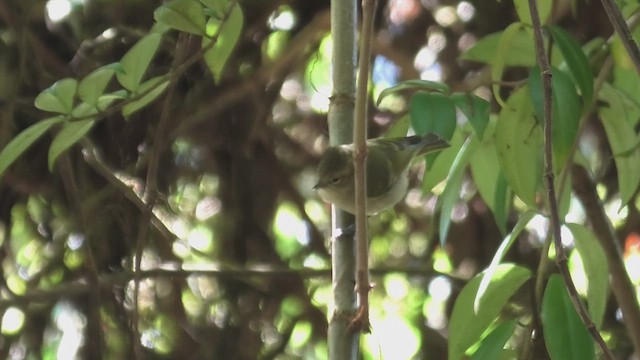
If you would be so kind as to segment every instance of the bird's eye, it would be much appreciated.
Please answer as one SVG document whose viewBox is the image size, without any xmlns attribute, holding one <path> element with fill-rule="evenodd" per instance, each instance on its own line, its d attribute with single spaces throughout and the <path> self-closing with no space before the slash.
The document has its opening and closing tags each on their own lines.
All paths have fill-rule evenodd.
<svg viewBox="0 0 640 360">
<path fill-rule="evenodd" d="M 336 177 L 335 177 L 331 179 L 331 183 L 335 185 L 336 184 L 340 183 L 341 179 L 342 178 Z"/>
</svg>

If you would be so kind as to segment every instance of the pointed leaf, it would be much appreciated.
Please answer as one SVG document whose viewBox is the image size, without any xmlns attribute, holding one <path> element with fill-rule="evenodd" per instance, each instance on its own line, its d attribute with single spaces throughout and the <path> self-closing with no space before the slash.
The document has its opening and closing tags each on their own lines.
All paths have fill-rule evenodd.
<svg viewBox="0 0 640 360">
<path fill-rule="evenodd" d="M 493 83 L 492 90 L 496 100 L 503 108 L 505 104 L 500 93 L 500 84 L 506 61 L 507 56 L 515 50 L 512 47 L 518 34 L 523 31 L 524 24 L 517 22 L 509 25 L 503 32 L 499 42 L 495 59 L 492 65 L 491 79 Z"/>
<path fill-rule="evenodd" d="M 588 279 L 587 298 L 588 309 L 591 318 L 595 325 L 600 328 L 603 322 L 608 297 L 609 283 L 608 274 L 609 276 L 608 263 L 604 251 L 598 240 L 593 233 L 583 225 L 570 223 L 566 225 L 572 233 L 577 250 L 581 257 L 586 277 Z"/>
<path fill-rule="evenodd" d="M 528 87 L 523 87 L 513 93 L 500 113 L 496 127 L 496 147 L 503 172 L 508 184 L 515 194 L 526 204 L 532 208 L 538 208 L 535 199 L 537 190 L 541 181 L 542 171 L 542 131 L 534 116 Z"/>
<path fill-rule="evenodd" d="M 560 50 L 565 60 L 566 64 L 581 92 L 584 100 L 584 109 L 592 103 L 594 80 L 590 65 L 588 60 L 577 41 L 567 32 L 563 29 L 555 25 L 548 28 Z"/>
<path fill-rule="evenodd" d="M 478 311 L 474 311 L 474 300 L 484 273 L 477 275 L 465 285 L 455 302 L 452 313 L 449 327 L 448 360 L 461 360 L 467 349 L 478 341 L 486 329 L 496 318 L 509 299 L 520 287 L 526 281 L 531 277 L 531 272 L 526 268 L 512 264 L 502 264 L 497 268 L 494 276 L 486 291 Z"/>
<path fill-rule="evenodd" d="M 95 119 L 85 119 L 87 120 L 82 120 L 70 122 L 66 122 L 61 130 L 55 137 L 49 149 L 48 158 L 48 162 L 49 170 L 52 171 L 56 161 L 60 155 L 80 140 L 95 124 Z"/>
<path fill-rule="evenodd" d="M 122 110 L 123 117 L 128 118 L 132 114 L 150 103 L 158 98 L 166 89 L 169 83 L 169 80 L 162 80 L 165 76 L 159 76 L 148 80 L 140 85 L 138 94 L 139 92 L 141 94 L 153 89 L 141 98 L 130 102 L 125 105 Z"/>
<path fill-rule="evenodd" d="M 170 27 L 177 30 L 201 36 L 205 36 L 205 31 L 206 21 L 204 12 L 201 3 L 195 0 L 173 0 L 165 3 L 154 11 L 154 18 L 157 22 L 165 24 Z"/>
<path fill-rule="evenodd" d="M 131 92 L 135 92 L 139 87 L 143 77 L 147 70 L 157 50 L 161 40 L 162 35 L 158 33 L 150 33 L 138 41 L 123 57 L 120 62 L 122 68 L 122 72 L 117 72 L 116 75 L 118 80 L 123 87 Z"/>
<path fill-rule="evenodd" d="M 593 339 L 580 319 L 567 292 L 562 278 L 559 275 L 555 274 L 550 277 L 544 294 L 541 313 L 545 343 L 552 360 L 584 360 L 595 359 L 595 351 Z"/>
<path fill-rule="evenodd" d="M 511 233 L 504 239 L 495 254 L 488 268 L 484 271 L 484 275 L 478 289 L 474 303 L 474 310 L 479 312 L 480 305 L 488 287 L 493 278 L 495 272 L 503 258 L 524 228 L 535 215 L 535 211 L 526 211 L 520 215 L 519 219 Z"/>
<path fill-rule="evenodd" d="M 234 4 L 229 16 L 219 28 L 214 39 L 203 37 L 202 42 L 202 47 L 211 47 L 204 53 L 204 58 L 207 65 L 213 76 L 216 83 L 220 82 L 224 68 L 234 49 L 238 41 L 243 25 L 243 12 L 239 5 Z M 208 37 L 214 35 L 207 30 Z M 215 44 L 211 45 L 212 41 L 215 41 Z M 213 19 L 209 21 L 215 21 Z"/>
<path fill-rule="evenodd" d="M 622 102 L 622 98 L 617 90 L 605 83 L 600 92 L 600 99 L 608 104 L 608 106 L 599 106 L 599 112 L 607 137 L 610 146 L 613 153 L 618 175 L 618 180 L 620 195 L 622 202 L 621 206 L 625 205 L 632 200 L 640 181 L 640 148 L 636 145 L 637 139 L 637 135 L 632 125 L 637 119 L 629 118 L 630 112 L 626 111 L 625 106 Z"/>
<path fill-rule="evenodd" d="M 451 167 L 444 190 L 438 199 L 441 209 L 439 224 L 440 244 L 443 249 L 444 247 L 451 221 L 451 214 L 455 205 L 459 200 L 462 183 L 464 176 L 464 172 L 470 155 L 478 145 L 478 140 L 470 136 L 462 146 Z"/>
<path fill-rule="evenodd" d="M 472 360 L 501 359 L 501 354 L 507 341 L 513 335 L 517 321 L 515 320 L 511 320 L 503 323 L 498 326 L 482 340 L 480 347 L 475 352 L 471 358 Z"/>
<path fill-rule="evenodd" d="M 63 121 L 63 117 L 59 116 L 49 118 L 36 123 L 21 132 L 4 147 L 0 153 L 0 177 L 2 176 L 9 166 L 31 146 L 48 130 L 54 125 Z"/>
<path fill-rule="evenodd" d="M 465 115 L 477 134 L 479 139 L 483 139 L 484 132 L 489 121 L 490 109 L 490 104 L 485 100 L 475 95 L 463 93 L 454 93 L 451 97 L 458 109 Z"/>
<path fill-rule="evenodd" d="M 450 147 L 447 148 L 441 151 L 434 161 L 427 156 L 425 158 L 426 166 L 422 186 L 422 191 L 426 193 L 430 192 L 434 187 L 446 179 L 449 173 L 453 163 L 459 152 L 465 140 L 466 135 L 461 128 L 457 128 L 450 142 Z"/>
<path fill-rule="evenodd" d="M 34 102 L 36 108 L 46 111 L 65 114 L 71 113 L 78 83 L 75 79 L 66 78 L 56 82 L 48 88 L 42 91 L 36 98 Z"/>
<path fill-rule="evenodd" d="M 81 100 L 91 105 L 96 106 L 99 98 L 104 92 L 116 71 L 122 71 L 120 64 L 114 63 L 98 68 L 81 80 L 78 86 L 78 94 Z"/>
<path fill-rule="evenodd" d="M 404 81 L 394 86 L 387 88 L 381 92 L 375 105 L 380 105 L 381 102 L 386 96 L 403 91 L 408 90 L 436 91 L 445 94 L 449 94 L 450 90 L 447 84 L 432 81 L 424 80 L 417 80 L 415 79 L 413 80 Z"/>
<path fill-rule="evenodd" d="M 495 133 L 495 125 L 489 129 L 485 139 L 471 156 L 470 162 L 471 175 L 481 197 L 493 213 L 496 223 L 502 234 L 506 234 L 506 216 L 510 203 L 509 189 L 502 171 L 500 167 L 500 163 L 496 149 L 495 142 L 493 141 Z"/>
</svg>

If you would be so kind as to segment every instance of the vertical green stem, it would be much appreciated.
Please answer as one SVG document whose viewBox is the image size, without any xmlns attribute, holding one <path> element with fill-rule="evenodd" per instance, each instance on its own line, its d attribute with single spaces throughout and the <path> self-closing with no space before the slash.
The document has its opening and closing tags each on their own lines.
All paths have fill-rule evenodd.
<svg viewBox="0 0 640 360">
<path fill-rule="evenodd" d="M 331 1 L 331 26 L 333 46 L 332 59 L 332 72 L 333 89 L 330 110 L 328 115 L 330 143 L 334 145 L 352 142 L 356 75 L 356 34 L 357 12 L 355 0 Z M 334 308 L 330 320 L 328 333 L 329 359 L 356 359 L 358 355 L 358 333 L 349 330 L 349 317 L 355 312 L 356 302 L 354 290 L 355 282 L 355 252 L 353 236 L 342 230 L 353 227 L 354 221 L 353 216 L 343 211 L 337 210 L 334 205 L 332 209 L 332 283 L 334 298 Z"/>
</svg>

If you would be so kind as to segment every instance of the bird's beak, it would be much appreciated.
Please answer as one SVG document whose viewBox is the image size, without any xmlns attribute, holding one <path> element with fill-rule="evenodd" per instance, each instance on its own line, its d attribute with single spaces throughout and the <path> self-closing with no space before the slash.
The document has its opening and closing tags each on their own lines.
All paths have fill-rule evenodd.
<svg viewBox="0 0 640 360">
<path fill-rule="evenodd" d="M 321 183 L 316 183 L 312 188 L 312 190 L 316 191 L 321 187 L 320 184 Z"/>
</svg>

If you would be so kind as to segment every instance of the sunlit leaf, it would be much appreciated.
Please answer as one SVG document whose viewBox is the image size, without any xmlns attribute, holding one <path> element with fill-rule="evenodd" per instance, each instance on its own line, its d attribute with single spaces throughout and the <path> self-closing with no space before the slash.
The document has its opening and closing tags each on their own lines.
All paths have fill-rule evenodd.
<svg viewBox="0 0 640 360">
<path fill-rule="evenodd" d="M 511 35 L 513 37 L 510 42 L 509 47 L 509 51 L 501 54 L 503 66 L 514 66 L 531 67 L 536 64 L 536 58 L 535 49 L 532 37 L 525 30 L 520 30 Z M 495 64 L 499 47 L 503 33 L 502 31 L 487 35 L 478 40 L 473 46 L 460 55 L 460 59 L 479 62 L 487 64 Z"/>
<path fill-rule="evenodd" d="M 584 225 L 571 223 L 566 225 L 573 234 L 576 249 L 580 255 L 588 281 L 587 298 L 588 309 L 592 320 L 598 328 L 601 326 L 603 321 L 608 297 L 609 277 L 608 263 L 602 247 L 592 231 L 588 230 Z"/>
<path fill-rule="evenodd" d="M 533 211 L 527 211 L 522 213 L 519 218 L 511 233 L 505 237 L 494 255 L 490 264 L 484 272 L 484 275 L 478 289 L 474 303 L 474 311 L 479 311 L 480 306 L 488 288 L 499 265 L 504 257 L 519 235 L 532 218 L 537 214 Z"/>
<path fill-rule="evenodd" d="M 552 122 L 552 142 L 554 153 L 554 163 L 556 173 L 565 163 L 577 136 L 581 114 L 581 104 L 573 81 L 568 75 L 556 68 L 552 68 Z M 531 97 L 536 115 L 541 124 L 543 121 L 543 96 L 542 81 L 539 68 L 535 66 L 531 71 L 529 81 Z"/>
<path fill-rule="evenodd" d="M 140 85 L 138 94 L 142 94 L 148 91 L 150 91 L 139 99 L 128 103 L 123 107 L 122 112 L 123 116 L 127 118 L 132 114 L 139 110 L 153 101 L 159 97 L 165 90 L 169 84 L 169 80 L 162 80 L 163 76 L 159 76 L 148 80 Z"/>
<path fill-rule="evenodd" d="M 113 63 L 96 69 L 81 80 L 78 86 L 78 95 L 83 102 L 97 107 L 99 97 L 103 94 L 106 88 L 116 71 L 121 70 L 121 66 L 117 63 Z"/>
<path fill-rule="evenodd" d="M 163 23 L 174 29 L 196 35 L 204 36 L 206 21 L 202 6 L 199 1 L 193 0 L 172 0 L 165 3 L 154 11 L 154 19 L 158 22 Z"/>
<path fill-rule="evenodd" d="M 408 114 L 401 117 L 394 122 L 389 129 L 385 134 L 385 137 L 390 138 L 398 137 L 402 137 L 406 136 L 410 125 L 410 118 Z"/>
<path fill-rule="evenodd" d="M 457 108 L 461 110 L 471 124 L 479 138 L 481 141 L 483 138 L 484 132 L 489 121 L 490 109 L 490 104 L 485 100 L 475 95 L 464 93 L 455 93 L 450 96 Z"/>
<path fill-rule="evenodd" d="M 53 170 L 54 165 L 59 156 L 76 143 L 95 125 L 95 119 L 87 119 L 83 120 L 66 122 L 60 131 L 56 135 L 53 140 L 49 149 L 48 156 L 48 165 L 50 170 Z"/>
<path fill-rule="evenodd" d="M 49 118 L 36 123 L 21 132 L 4 147 L 0 153 L 0 178 L 10 165 L 31 146 L 48 130 L 54 125 L 61 122 L 65 119 L 59 115 L 55 117 Z"/>
<path fill-rule="evenodd" d="M 42 91 L 36 98 L 34 102 L 35 107 L 42 110 L 52 112 L 66 114 L 70 113 L 73 107 L 74 100 L 78 84 L 76 79 L 66 78 L 56 82 L 48 88 Z"/>
<path fill-rule="evenodd" d="M 517 321 L 515 320 L 511 320 L 503 323 L 498 326 L 482 340 L 480 347 L 476 350 L 470 360 L 501 359 L 501 354 L 506 343 L 513 334 Z"/>
<path fill-rule="evenodd" d="M 551 26 L 549 30 L 562 54 L 569 70 L 573 76 L 583 96 L 585 109 L 591 103 L 593 95 L 593 75 L 587 58 L 577 41 L 567 32 L 563 29 L 557 26 Z M 551 3 L 549 0 L 544 2 Z"/>
<path fill-rule="evenodd" d="M 531 26 L 532 24 L 528 0 L 513 0 L 516 11 L 521 22 Z M 545 0 L 537 0 L 536 3 L 538 11 L 540 22 L 543 26 L 545 24 L 551 13 L 553 6 L 553 1 Z"/>
<path fill-rule="evenodd" d="M 474 311 L 474 301 L 484 273 L 478 274 L 466 284 L 458 296 L 453 307 L 449 328 L 448 360 L 460 360 L 467 349 L 478 341 L 486 329 L 496 318 L 509 299 L 531 275 L 529 269 L 513 264 L 501 264 L 497 269 L 491 282 L 486 290 L 478 311 Z"/>
<path fill-rule="evenodd" d="M 502 34 L 496 50 L 497 51 L 495 59 L 492 64 L 491 79 L 493 83 L 492 90 L 496 100 L 503 108 L 505 104 L 500 93 L 500 83 L 506 62 L 507 57 L 515 51 L 512 45 L 516 43 L 515 39 L 520 40 L 523 39 L 517 39 L 517 35 L 523 31 L 524 24 L 518 22 L 514 22 L 505 29 Z"/>
<path fill-rule="evenodd" d="M 440 245 L 444 248 L 448 233 L 451 221 L 451 214 L 455 205 L 459 200 L 461 187 L 465 169 L 470 155 L 478 145 L 477 138 L 471 137 L 465 141 L 452 164 L 451 168 L 447 177 L 447 181 L 443 192 L 438 199 L 441 211 L 439 222 Z"/>
<path fill-rule="evenodd" d="M 630 112 L 626 110 L 619 92 L 605 82 L 599 95 L 601 100 L 607 103 L 607 105 L 598 107 L 599 112 L 607 137 L 610 146 L 613 153 L 618 175 L 618 180 L 620 195 L 622 202 L 622 206 L 626 205 L 633 197 L 640 182 L 640 148 L 636 146 L 638 136 L 635 131 L 632 125 L 637 119 L 629 118 Z"/>
<path fill-rule="evenodd" d="M 235 4 L 231 10 L 228 18 L 222 23 L 213 39 L 207 37 L 203 37 L 202 42 L 202 47 L 210 47 L 204 54 L 205 61 L 214 78 L 214 82 L 218 83 L 221 79 L 224 68 L 227 63 L 240 36 L 243 25 L 244 18 L 242 10 L 239 5 Z M 211 45 L 212 41 L 215 41 L 215 44 Z M 208 36 L 214 35 L 207 33 Z"/>
<path fill-rule="evenodd" d="M 381 92 L 375 105 L 380 105 L 382 100 L 389 95 L 408 90 L 414 91 L 418 90 L 421 91 L 433 91 L 448 94 L 450 90 L 447 84 L 432 81 L 424 80 L 415 79 L 411 80 L 404 81 L 394 86 L 390 87 L 386 89 Z"/>
<path fill-rule="evenodd" d="M 120 62 L 122 68 L 122 72 L 116 72 L 116 76 L 120 84 L 126 89 L 132 92 L 136 92 L 139 88 L 143 77 L 147 70 L 157 50 L 161 40 L 161 34 L 155 33 L 150 33 L 138 41 L 122 58 Z"/>
<path fill-rule="evenodd" d="M 562 278 L 559 275 L 555 274 L 550 277 L 543 297 L 541 319 L 542 317 L 543 330 L 546 347 L 552 360 L 584 360 L 595 359 L 595 352 L 593 339 L 580 319 L 567 292 Z"/>
<path fill-rule="evenodd" d="M 499 115 L 496 127 L 496 147 L 503 172 L 508 184 L 515 194 L 526 204 L 532 208 L 537 208 L 535 198 L 536 192 L 541 181 L 542 171 L 542 132 L 538 123 L 534 118 L 532 105 L 530 100 L 528 87 L 523 87 L 511 95 Z"/>
<path fill-rule="evenodd" d="M 450 147 L 447 148 L 441 151 L 434 161 L 427 156 L 425 157 L 426 169 L 423 179 L 422 190 L 426 193 L 430 191 L 438 184 L 447 178 L 453 163 L 459 152 L 465 140 L 465 135 L 461 128 L 457 128 L 450 142 Z"/>
</svg>

